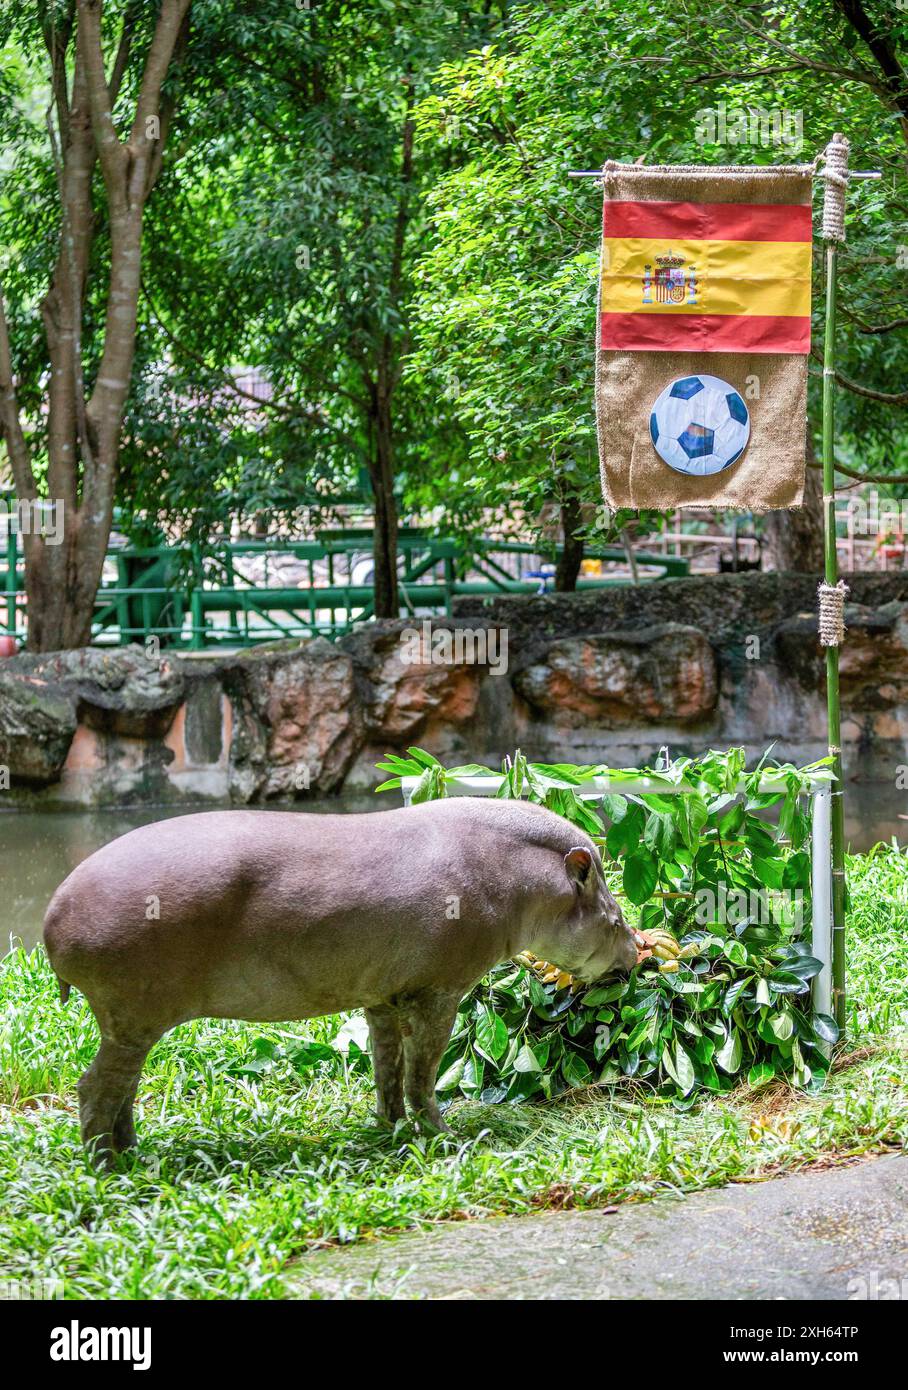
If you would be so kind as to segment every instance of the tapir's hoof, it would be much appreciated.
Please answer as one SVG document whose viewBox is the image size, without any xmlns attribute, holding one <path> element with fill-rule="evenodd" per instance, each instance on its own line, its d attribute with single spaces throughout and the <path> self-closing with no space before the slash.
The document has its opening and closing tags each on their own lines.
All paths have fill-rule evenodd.
<svg viewBox="0 0 908 1390">
<path fill-rule="evenodd" d="M 421 1134 L 429 1135 L 449 1135 L 452 1131 L 440 1114 L 437 1110 L 432 1112 L 426 1111 L 415 1112 L 413 1118 Z"/>
</svg>

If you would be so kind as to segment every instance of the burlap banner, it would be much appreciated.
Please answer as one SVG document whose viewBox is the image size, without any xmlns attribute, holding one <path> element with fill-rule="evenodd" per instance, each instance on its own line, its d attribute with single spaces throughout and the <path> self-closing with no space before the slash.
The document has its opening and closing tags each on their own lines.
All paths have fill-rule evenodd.
<svg viewBox="0 0 908 1390">
<path fill-rule="evenodd" d="M 596 403 L 600 461 L 605 499 L 612 508 L 716 507 L 759 511 L 800 506 L 804 481 L 807 363 L 810 346 L 812 166 L 750 168 L 678 166 L 643 168 L 607 164 L 603 170 L 605 193 L 597 342 Z"/>
</svg>

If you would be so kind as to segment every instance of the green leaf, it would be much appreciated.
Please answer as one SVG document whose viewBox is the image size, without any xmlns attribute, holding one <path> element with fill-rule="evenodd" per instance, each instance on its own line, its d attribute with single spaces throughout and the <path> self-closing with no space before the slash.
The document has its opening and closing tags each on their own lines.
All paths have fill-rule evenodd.
<svg viewBox="0 0 908 1390">
<path fill-rule="evenodd" d="M 693 1062 L 689 1055 L 680 1042 L 676 1042 L 674 1050 L 674 1060 L 676 1080 L 683 1094 L 687 1095 L 694 1087 L 696 1080 L 696 1070 Z"/>
<path fill-rule="evenodd" d="M 839 1029 L 834 1019 L 827 1014 L 815 1013 L 811 1019 L 812 1026 L 817 1037 L 822 1041 L 829 1044 L 835 1044 L 839 1037 Z"/>
<path fill-rule="evenodd" d="M 411 758 L 421 766 L 427 769 L 435 767 L 442 767 L 438 759 L 431 754 L 423 750 L 416 747 L 409 747 L 407 750 Z"/>
<path fill-rule="evenodd" d="M 650 898 L 658 882 L 658 870 L 656 858 L 646 849 L 639 848 L 627 856 L 623 870 L 623 885 L 625 894 L 633 904 L 640 905 Z"/>
<path fill-rule="evenodd" d="M 751 1067 L 748 1073 L 748 1084 L 755 1089 L 764 1086 L 773 1080 L 777 1074 L 773 1064 L 764 1061 L 756 1063 Z"/>
<path fill-rule="evenodd" d="M 589 1065 L 576 1052 L 568 1052 L 562 1061 L 561 1068 L 562 1073 L 569 1086 L 576 1087 L 588 1085 L 592 1075 Z"/>
<path fill-rule="evenodd" d="M 508 1044 L 508 1031 L 504 1021 L 489 1005 L 482 1005 L 478 1014 L 475 1033 L 475 1045 L 477 1050 L 493 1062 L 498 1061 L 506 1051 Z"/>
<path fill-rule="evenodd" d="M 642 808 L 637 803 L 632 803 L 621 820 L 614 823 L 609 829 L 606 836 L 606 846 L 610 855 L 615 859 L 627 854 L 638 845 L 644 824 L 645 815 Z"/>
<path fill-rule="evenodd" d="M 602 799 L 602 809 L 611 822 L 617 823 L 623 819 L 627 811 L 628 803 L 625 797 L 616 794 L 606 793 Z"/>
<path fill-rule="evenodd" d="M 624 979 L 605 986 L 595 988 L 583 993 L 583 1004 L 591 1008 L 610 1003 L 622 997 L 627 992 L 628 984 Z"/>
<path fill-rule="evenodd" d="M 528 1043 L 524 1043 L 514 1060 L 513 1069 L 517 1072 L 522 1074 L 542 1071 L 542 1067 L 535 1053 Z"/>
<path fill-rule="evenodd" d="M 436 1091 L 445 1092 L 459 1087 L 467 1062 L 467 1057 L 459 1057 L 436 1082 Z"/>
<path fill-rule="evenodd" d="M 737 1028 L 732 1028 L 725 1043 L 715 1054 L 715 1064 L 728 1074 L 734 1074 L 739 1070 L 743 1056 L 741 1040 Z"/>
<path fill-rule="evenodd" d="M 781 1010 L 770 1016 L 769 1027 L 774 1037 L 781 1042 L 786 1041 L 792 1037 L 795 1030 L 793 1017 L 788 1010 Z"/>
<path fill-rule="evenodd" d="M 418 804 L 442 798 L 444 794 L 445 775 L 444 769 L 439 766 L 425 768 L 419 778 L 411 796 L 411 804 Z"/>
</svg>

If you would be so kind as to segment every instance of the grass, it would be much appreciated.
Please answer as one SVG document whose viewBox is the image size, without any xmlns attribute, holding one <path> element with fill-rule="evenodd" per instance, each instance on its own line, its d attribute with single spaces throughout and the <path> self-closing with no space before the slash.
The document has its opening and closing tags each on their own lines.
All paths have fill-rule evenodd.
<svg viewBox="0 0 908 1390">
<path fill-rule="evenodd" d="M 444 1220 L 649 1197 L 666 1190 L 685 1192 L 819 1162 L 828 1163 L 906 1143 L 908 1129 L 908 856 L 888 846 L 849 862 L 849 1047 L 823 1094 L 808 1098 L 777 1088 L 705 1103 L 686 1115 L 627 1093 L 578 1092 L 551 1105 L 489 1107 L 463 1102 L 449 1114 L 454 1139 L 423 1140 L 403 1126 L 393 1136 L 373 1124 L 370 1076 L 340 1056 L 300 1075 L 287 1056 L 304 1039 L 327 1042 L 337 1030 L 339 1019 L 275 1028 L 205 1021 L 182 1026 L 154 1048 L 140 1088 L 139 1149 L 109 1175 L 88 1167 L 79 1142 L 74 1085 L 97 1046 L 93 1019 L 78 994 L 63 1007 L 42 953 L 12 952 L 0 968 L 0 1278 L 61 1280 L 68 1298 L 274 1298 L 287 1293 L 296 1256 L 318 1244 L 349 1241 Z"/>
</svg>

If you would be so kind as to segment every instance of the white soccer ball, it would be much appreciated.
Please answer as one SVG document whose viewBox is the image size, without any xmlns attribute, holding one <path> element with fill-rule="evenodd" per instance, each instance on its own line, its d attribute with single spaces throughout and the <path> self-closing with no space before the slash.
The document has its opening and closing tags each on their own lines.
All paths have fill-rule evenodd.
<svg viewBox="0 0 908 1390">
<path fill-rule="evenodd" d="M 730 384 L 715 376 L 701 374 L 674 380 L 656 399 L 650 418 L 650 433 L 655 450 L 667 465 L 678 472 L 698 476 L 712 475 L 731 467 L 741 456 L 749 440 L 750 430 L 749 413 L 742 397 Z"/>
</svg>

